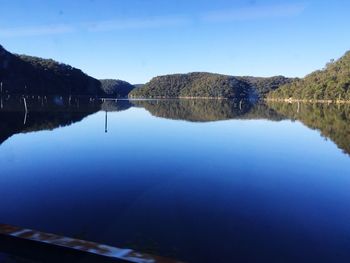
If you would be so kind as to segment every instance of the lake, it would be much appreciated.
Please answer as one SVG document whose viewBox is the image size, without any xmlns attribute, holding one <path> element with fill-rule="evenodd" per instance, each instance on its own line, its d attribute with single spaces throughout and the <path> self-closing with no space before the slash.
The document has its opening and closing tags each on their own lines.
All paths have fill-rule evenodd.
<svg viewBox="0 0 350 263">
<path fill-rule="evenodd" d="M 253 104 L 228 100 L 117 100 L 103 101 L 90 99 L 51 97 L 26 99 L 27 113 L 22 97 L 5 97 L 1 99 L 0 120 L 0 210 L 0 222 L 93 241 L 120 247 L 125 247 L 190 262 L 350 262 L 350 105 L 281 103 Z"/>
</svg>

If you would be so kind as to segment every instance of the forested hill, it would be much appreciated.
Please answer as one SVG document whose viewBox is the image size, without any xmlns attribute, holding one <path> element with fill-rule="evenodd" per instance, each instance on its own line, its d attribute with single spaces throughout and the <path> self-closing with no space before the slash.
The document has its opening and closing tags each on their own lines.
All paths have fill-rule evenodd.
<svg viewBox="0 0 350 263">
<path fill-rule="evenodd" d="M 106 96 L 115 97 L 123 97 L 127 98 L 129 94 L 135 87 L 135 86 L 127 82 L 122 80 L 108 79 L 102 79 L 104 80 L 100 80 L 101 84 L 101 88 L 106 95 Z"/>
<path fill-rule="evenodd" d="M 102 95 L 103 93 L 100 87 L 101 85 L 99 81 L 87 75 L 80 70 L 65 64 L 59 63 L 51 59 L 44 59 L 36 57 L 12 54 L 0 46 L 0 86 L 2 82 L 2 93 L 9 94 L 55 94 L 66 95 L 70 94 L 75 95 Z"/>
<path fill-rule="evenodd" d="M 135 89 L 130 93 L 130 97 L 147 98 L 153 97 L 154 98 L 160 98 L 162 97 L 167 98 L 190 97 L 204 97 L 227 98 L 247 98 L 251 92 L 250 87 L 247 83 L 231 76 L 209 73 L 195 72 L 197 73 L 167 75 L 156 77 L 142 87 Z"/>
<path fill-rule="evenodd" d="M 268 99 L 286 99 L 319 100 L 350 100 L 350 51 L 349 51 L 338 60 L 329 62 L 323 70 L 316 71 L 308 75 L 304 78 L 283 86 L 280 88 L 268 94 Z"/>
<path fill-rule="evenodd" d="M 283 76 L 263 77 L 241 76 L 243 77 L 236 77 L 239 79 L 248 83 L 256 92 L 259 96 L 259 97 L 263 97 L 269 92 L 275 90 L 283 85 L 290 83 L 298 79 L 292 78 L 288 78 Z"/>
<path fill-rule="evenodd" d="M 130 93 L 130 97 L 145 98 L 156 98 L 199 97 L 232 98 L 255 98 L 264 96 L 267 92 L 277 88 L 282 85 L 290 82 L 293 80 L 282 76 L 278 76 L 270 78 L 250 77 L 239 77 L 201 72 L 195 72 L 197 73 L 179 74 L 167 75 L 154 78 L 149 82 L 143 86 L 134 90 Z"/>
</svg>

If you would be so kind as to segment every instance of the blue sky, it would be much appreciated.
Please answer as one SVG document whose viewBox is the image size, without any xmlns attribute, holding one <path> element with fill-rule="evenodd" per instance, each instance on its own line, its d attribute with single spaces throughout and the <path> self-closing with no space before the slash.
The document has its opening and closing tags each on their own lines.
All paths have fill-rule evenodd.
<svg viewBox="0 0 350 263">
<path fill-rule="evenodd" d="M 38 0 L 0 0 L 1 11 L 0 22 L 0 44 L 10 51 L 54 59 L 82 69 L 86 73 L 97 78 L 114 78 L 123 79 L 133 83 L 144 83 L 154 76 L 172 73 L 183 73 L 195 71 L 206 71 L 234 75 L 270 76 L 275 75 L 297 76 L 301 77 L 314 70 L 321 68 L 332 58 L 338 58 L 350 48 L 350 0 L 330 1 L 317 0 L 301 1 L 271 1 L 248 0 L 243 1 L 223 0 L 210 1 L 186 0 L 73 0 L 48 1 Z"/>
</svg>

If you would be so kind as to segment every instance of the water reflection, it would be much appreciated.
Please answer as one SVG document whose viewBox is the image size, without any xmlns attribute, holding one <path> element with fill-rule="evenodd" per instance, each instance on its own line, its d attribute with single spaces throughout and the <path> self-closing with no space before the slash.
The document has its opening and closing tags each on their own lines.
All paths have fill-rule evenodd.
<svg viewBox="0 0 350 263">
<path fill-rule="evenodd" d="M 195 262 L 347 262 L 350 244 L 349 213 L 350 159 L 339 151 L 331 142 L 325 142 L 318 134 L 307 127 L 319 129 L 322 135 L 332 139 L 347 152 L 349 111 L 346 105 L 278 104 L 255 104 L 226 100 L 152 100 L 148 101 L 102 100 L 93 98 L 45 97 L 5 97 L 0 111 L 1 123 L 0 135 L 3 140 L 15 133 L 53 129 L 75 123 L 70 127 L 49 132 L 27 134 L 15 137 L 0 146 L 0 191 L 5 198 L 0 199 L 1 214 L 0 221 L 10 224 L 121 247 L 129 247 L 140 251 Z M 108 122 L 109 129 L 107 134 L 102 133 Z M 304 125 L 288 120 L 300 120 Z"/>
<path fill-rule="evenodd" d="M 101 109 L 102 111 L 111 112 L 115 112 L 127 110 L 133 106 L 133 104 L 128 100 L 103 100 L 101 104 Z"/>
<path fill-rule="evenodd" d="M 81 120 L 87 116 L 100 110 L 101 106 L 101 102 L 97 100 L 93 100 L 86 98 L 79 98 L 52 96 L 6 96 L 0 98 L 1 105 L 0 110 L 0 143 L 2 143 L 14 134 L 38 131 L 43 130 L 51 130 L 56 128 L 70 125 Z"/>
<path fill-rule="evenodd" d="M 346 153 L 350 154 L 350 104 L 332 104 L 320 103 L 316 104 L 308 103 L 293 103 L 273 102 L 269 102 L 267 106 L 290 119 L 300 121 L 309 128 L 319 130 L 322 136 L 330 139 L 341 149 Z"/>
<path fill-rule="evenodd" d="M 346 153 L 350 153 L 350 104 L 322 104 L 273 102 L 263 103 L 251 103 L 242 101 L 224 100 L 209 100 L 203 99 L 195 100 L 104 100 L 93 98 L 63 97 L 56 96 L 1 96 L 0 101 L 0 144 L 14 134 L 44 130 L 51 130 L 63 126 L 67 126 L 80 121 L 89 115 L 101 111 L 105 112 L 105 129 L 107 133 L 108 113 L 127 110 L 133 107 L 141 107 L 150 112 L 153 116 L 176 120 L 182 120 L 194 122 L 204 122 L 237 119 L 263 119 L 275 121 L 279 121 L 288 119 L 300 121 L 309 128 L 319 130 L 321 135 L 332 140 L 341 149 Z"/>
<path fill-rule="evenodd" d="M 132 101 L 133 104 L 140 107 L 143 107 L 147 110 L 154 116 L 170 119 L 191 121 L 194 122 L 203 122 L 224 120 L 237 119 L 261 119 L 280 120 L 284 117 L 275 111 L 267 107 L 267 105 L 260 103 L 251 103 L 247 101 L 239 101 L 215 99 L 210 100 L 206 99 L 195 99 L 193 100 L 158 100 Z"/>
<path fill-rule="evenodd" d="M 229 100 L 155 100 L 153 101 L 133 101 L 133 104 L 143 107 L 149 111 L 154 116 L 178 120 L 183 120 L 197 122 L 216 121 L 234 119 L 263 119 L 275 121 L 285 120 L 289 119 L 294 121 L 296 120 L 300 121 L 308 127 L 312 129 L 316 129 L 320 131 L 321 135 L 332 140 L 341 149 L 346 153 L 350 153 L 350 104 L 329 104 L 293 103 L 274 102 L 253 104 L 246 102 L 240 102 Z"/>
</svg>

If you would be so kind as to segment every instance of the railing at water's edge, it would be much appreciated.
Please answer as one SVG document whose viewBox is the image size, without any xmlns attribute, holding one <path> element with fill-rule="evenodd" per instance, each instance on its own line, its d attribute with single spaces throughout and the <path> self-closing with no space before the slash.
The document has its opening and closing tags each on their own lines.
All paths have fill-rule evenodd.
<svg viewBox="0 0 350 263">
<path fill-rule="evenodd" d="M 180 261 L 138 252 L 131 249 L 124 249 L 110 246 L 88 241 L 61 236 L 4 224 L 0 224 L 0 252 L 32 260 L 37 260 L 47 262 L 107 262 L 117 262 L 152 263 L 181 263 Z"/>
</svg>

